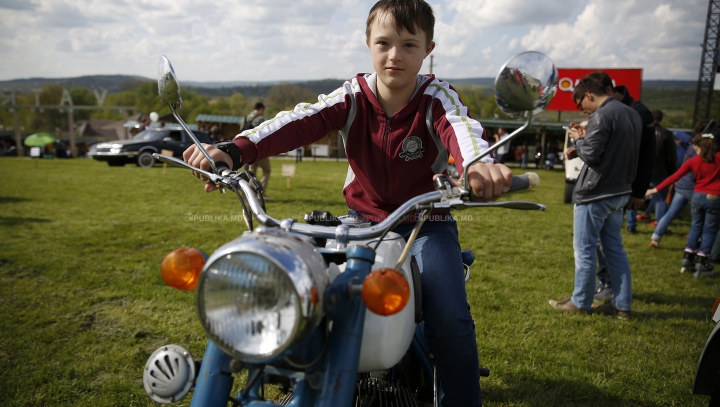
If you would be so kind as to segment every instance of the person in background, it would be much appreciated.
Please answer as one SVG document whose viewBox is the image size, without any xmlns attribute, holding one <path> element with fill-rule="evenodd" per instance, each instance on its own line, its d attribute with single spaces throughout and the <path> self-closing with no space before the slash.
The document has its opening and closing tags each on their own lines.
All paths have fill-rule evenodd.
<svg viewBox="0 0 720 407">
<path fill-rule="evenodd" d="M 539 170 L 542 161 L 543 155 L 542 146 L 541 142 L 537 142 L 535 147 L 534 154 L 535 168 Z"/>
<path fill-rule="evenodd" d="M 521 147 L 521 163 L 520 168 L 523 169 L 527 169 L 528 167 L 528 147 L 527 142 L 523 142 L 522 146 Z"/>
<path fill-rule="evenodd" d="M 218 125 L 217 124 L 213 124 L 210 128 L 209 133 L 209 137 L 210 139 L 213 143 L 221 141 L 220 138 L 220 130 Z"/>
<path fill-rule="evenodd" d="M 623 213 L 632 192 L 632 184 L 636 177 L 637 164 L 642 134 L 642 121 L 638 113 L 614 98 L 603 83 L 587 76 L 579 81 L 573 92 L 573 98 L 579 109 L 590 115 L 586 129 L 572 122 L 568 136 L 575 140 L 576 147 L 568 159 L 578 156 L 584 163 L 573 192 L 574 214 L 573 246 L 575 254 L 575 284 L 572 296 L 562 301 L 550 300 L 550 305 L 563 311 L 588 313 L 593 311 L 616 316 L 622 319 L 629 319 L 631 315 L 632 295 L 630 264 L 622 243 L 621 231 L 623 220 Z M 597 248 L 601 239 L 612 286 L 613 299 L 599 306 L 593 306 L 597 265 Z"/>
<path fill-rule="evenodd" d="M 695 186 L 695 178 L 693 173 L 689 173 L 681 177 L 678 181 L 674 183 L 674 191 L 671 202 L 663 217 L 659 220 L 655 229 L 651 237 L 651 241 L 648 247 L 655 248 L 662 248 L 660 243 L 664 234 L 669 232 L 668 228 L 670 224 L 682 211 L 688 203 L 692 202 L 694 188 Z M 694 148 L 688 148 L 682 162 L 683 164 L 689 159 L 698 155 Z"/>
<path fill-rule="evenodd" d="M 587 75 L 600 82 L 606 87 L 607 93 L 612 95 L 617 100 L 630 107 L 640 115 L 642 123 L 642 132 L 635 179 L 632 184 L 632 190 L 626 209 L 628 233 L 636 234 L 636 218 L 637 210 L 645 199 L 645 193 L 649 187 L 652 170 L 654 165 L 656 148 L 655 143 L 654 120 L 650 110 L 642 103 L 631 96 L 626 87 L 622 85 L 614 87 L 612 80 L 607 73 L 599 71 Z M 612 297 L 612 287 L 602 247 L 602 242 L 600 242 L 597 250 L 598 262 L 597 282 L 594 299 L 603 301 L 608 300 Z"/>
<path fill-rule="evenodd" d="M 547 149 L 548 152 L 545 158 L 545 169 L 548 171 L 552 171 L 554 168 L 555 161 L 557 157 L 556 153 L 556 149 L 554 145 L 552 144 L 548 144 Z"/>
<path fill-rule="evenodd" d="M 508 144 L 506 144 L 501 146 L 496 150 L 495 155 L 498 163 L 504 164 L 507 159 L 508 154 L 510 150 Z M 494 136 L 495 143 L 498 143 L 504 140 L 510 135 L 506 133 L 504 128 L 500 127 L 497 132 Z"/>
<path fill-rule="evenodd" d="M 257 169 L 259 166 L 263 173 L 260 181 L 263 188 L 263 198 L 266 200 L 271 200 L 273 199 L 266 194 L 271 173 L 271 165 L 269 157 L 266 157 L 250 165 L 250 170 L 257 175 Z M 245 117 L 244 126 L 240 132 L 256 128 L 266 120 L 263 116 L 265 112 L 265 105 L 261 102 L 257 102 L 254 106 L 254 110 Z"/>
<path fill-rule="evenodd" d="M 643 127 L 640 148 L 636 178 L 633 182 L 632 189 L 633 191 L 630 197 L 627 208 L 627 232 L 633 234 L 637 233 L 637 211 L 645 200 L 645 192 L 648 188 L 652 179 L 653 168 L 655 167 L 657 146 L 655 131 L 655 124 L 654 118 L 650 110 L 641 102 L 633 98 L 625 86 L 621 85 L 616 87 L 611 88 L 613 96 L 618 100 L 635 110 L 640 115 Z M 606 77 L 602 82 L 607 85 L 612 83 L 610 77 L 604 73 L 600 73 Z"/>
<path fill-rule="evenodd" d="M 720 227 L 720 153 L 716 153 L 715 136 L 714 132 L 704 132 L 693 137 L 692 146 L 698 155 L 686 161 L 681 168 L 654 188 L 648 190 L 646 195 L 655 195 L 677 181 L 683 176 L 691 172 L 695 175 L 696 181 L 692 199 L 692 225 L 683 254 L 681 272 L 694 271 L 694 277 L 709 277 L 713 275 L 713 266 L 709 258 L 712 248 Z"/>
<path fill-rule="evenodd" d="M 663 113 L 659 110 L 653 110 L 652 113 L 655 123 L 654 127 L 656 139 L 656 159 L 651 179 L 651 183 L 656 186 L 677 170 L 677 154 L 675 140 L 671 132 L 666 129 L 660 124 L 663 119 Z M 666 202 L 668 191 L 663 189 L 661 192 L 652 196 L 650 206 L 654 207 L 656 221 L 648 223 L 651 226 L 657 226 L 658 222 L 664 215 L 668 206 Z"/>
<path fill-rule="evenodd" d="M 143 131 L 147 128 L 150 127 L 151 122 L 150 122 L 149 118 L 142 118 L 139 123 L 138 132 L 138 133 Z"/>
<path fill-rule="evenodd" d="M 681 131 L 673 131 L 673 137 L 675 138 L 677 157 L 677 163 L 683 163 L 684 161 L 685 154 L 688 148 L 689 148 L 689 144 L 693 136 L 685 132 Z"/>
</svg>

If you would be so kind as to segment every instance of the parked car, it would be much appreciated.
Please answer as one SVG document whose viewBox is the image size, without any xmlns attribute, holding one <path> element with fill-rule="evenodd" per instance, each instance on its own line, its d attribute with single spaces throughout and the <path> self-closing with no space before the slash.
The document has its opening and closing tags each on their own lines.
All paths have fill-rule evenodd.
<svg viewBox="0 0 720 407">
<path fill-rule="evenodd" d="M 134 163 L 140 167 L 151 168 L 156 162 L 153 153 L 159 153 L 163 150 L 172 151 L 172 156 L 180 157 L 185 150 L 194 143 L 185 131 L 179 128 L 148 128 L 128 140 L 120 140 L 97 144 L 87 154 L 94 159 L 107 162 L 109 166 L 123 166 L 129 163 Z M 211 143 L 209 133 L 202 131 L 192 131 L 201 143 Z"/>
</svg>

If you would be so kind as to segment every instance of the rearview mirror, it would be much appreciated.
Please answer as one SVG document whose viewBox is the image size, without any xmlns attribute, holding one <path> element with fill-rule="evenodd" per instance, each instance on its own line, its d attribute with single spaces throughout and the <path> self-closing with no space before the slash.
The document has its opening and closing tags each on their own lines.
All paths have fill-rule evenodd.
<svg viewBox="0 0 720 407">
<path fill-rule="evenodd" d="M 512 116 L 523 113 L 526 118 L 525 123 L 501 141 L 496 143 L 473 159 L 463 163 L 463 186 L 466 191 L 470 191 L 467 168 L 498 149 L 503 145 L 509 144 L 514 138 L 529 127 L 532 122 L 534 115 L 545 109 L 555 95 L 557 89 L 558 73 L 552 60 L 543 54 L 535 51 L 527 51 L 512 58 L 501 67 L 495 81 L 495 95 L 497 104 L 506 115 Z"/>
<path fill-rule="evenodd" d="M 213 173 L 220 174 L 214 161 L 177 112 L 182 106 L 182 98 L 179 83 L 175 75 L 174 70 L 170 62 L 165 56 L 161 56 L 160 61 L 158 75 L 158 88 L 159 96 L 162 102 L 168 105 L 177 121 L 190 137 L 198 148 L 209 162 Z M 224 188 L 220 190 L 224 192 Z"/>
<path fill-rule="evenodd" d="M 550 102 L 556 93 L 558 78 L 558 72 L 552 60 L 543 54 L 535 51 L 529 51 L 520 54 L 509 60 L 500 70 L 495 81 L 495 95 L 497 104 L 504 113 L 511 116 L 529 111 L 536 114 L 544 110 Z"/>
<path fill-rule="evenodd" d="M 165 56 L 161 56 L 160 61 L 158 75 L 158 90 L 161 101 L 166 104 L 169 105 L 172 110 L 176 110 L 182 108 L 182 99 L 180 87 L 172 66 L 169 60 Z"/>
</svg>

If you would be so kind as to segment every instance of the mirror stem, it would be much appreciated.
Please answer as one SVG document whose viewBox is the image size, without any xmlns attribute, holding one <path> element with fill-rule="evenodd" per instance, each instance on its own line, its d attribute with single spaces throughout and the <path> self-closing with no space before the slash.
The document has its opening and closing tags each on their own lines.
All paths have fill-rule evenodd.
<svg viewBox="0 0 720 407">
<path fill-rule="evenodd" d="M 517 129 L 504 139 L 496 143 L 468 163 L 463 165 L 463 188 L 467 191 L 471 191 L 469 184 L 468 173 L 468 168 L 488 155 L 496 151 L 501 146 L 507 144 L 523 131 L 529 127 L 534 117 L 533 111 L 527 111 L 528 117 L 525 123 L 521 127 Z"/>
<path fill-rule="evenodd" d="M 201 144 L 198 140 L 194 134 L 172 106 L 168 105 L 170 108 L 173 115 L 181 126 L 193 141 L 203 154 L 209 162 L 212 170 L 213 174 L 219 175 L 216 165 L 214 161 L 209 154 Z"/>
</svg>

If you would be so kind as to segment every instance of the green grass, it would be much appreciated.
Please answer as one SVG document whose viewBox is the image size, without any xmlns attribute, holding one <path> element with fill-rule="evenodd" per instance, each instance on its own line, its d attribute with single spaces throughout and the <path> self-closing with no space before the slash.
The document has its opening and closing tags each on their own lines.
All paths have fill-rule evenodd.
<svg viewBox="0 0 720 407">
<path fill-rule="evenodd" d="M 221 220 L 241 212 L 233 194 L 204 194 L 201 183 L 182 169 L 111 168 L 90 160 L 40 160 L 37 169 L 29 158 L 1 158 L 0 163 L 0 303 L 0 398 L 3 406 L 154 406 L 144 393 L 141 377 L 146 358 L 160 345 L 176 342 L 201 359 L 206 339 L 195 314 L 193 293 L 170 290 L 159 277 L 159 265 L 166 253 L 184 245 L 198 247 L 209 253 L 244 230 L 242 223 Z M 563 173 L 541 171 L 542 184 L 537 190 L 518 192 L 511 198 L 546 203 L 546 212 L 525 212 L 496 209 L 457 212 L 462 246 L 473 250 L 477 256 L 467 288 L 476 326 L 481 364 L 491 369 L 492 375 L 482 381 L 486 406 L 699 406 L 707 403 L 704 397 L 690 395 L 696 365 L 712 326 L 710 308 L 720 292 L 719 278 L 699 280 L 678 273 L 684 234 L 689 230 L 687 219 L 675 222 L 662 250 L 648 249 L 651 228 L 641 224 L 638 236 L 623 235 L 633 274 L 633 320 L 623 321 L 607 317 L 564 314 L 551 308 L 546 301 L 569 297 L 573 286 L 572 207 L 562 203 L 564 180 Z M 268 213 L 277 218 L 301 218 L 304 212 L 324 208 L 338 215 L 347 210 L 341 192 L 347 164 L 332 162 L 302 162 L 288 190 L 280 173 L 281 161 L 276 160 L 268 194 L 276 199 L 268 204 Z M 194 216 L 209 217 L 211 221 L 190 221 Z"/>
</svg>

